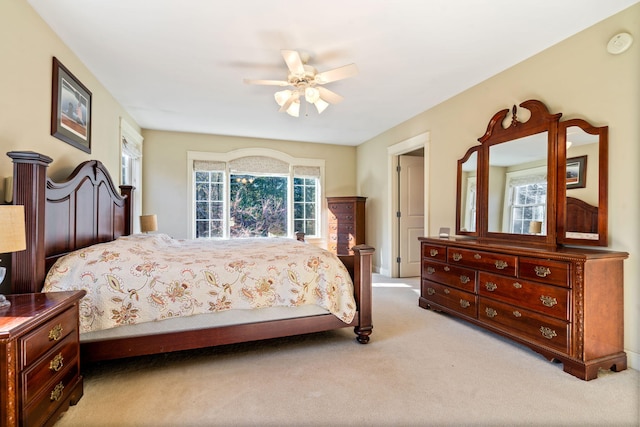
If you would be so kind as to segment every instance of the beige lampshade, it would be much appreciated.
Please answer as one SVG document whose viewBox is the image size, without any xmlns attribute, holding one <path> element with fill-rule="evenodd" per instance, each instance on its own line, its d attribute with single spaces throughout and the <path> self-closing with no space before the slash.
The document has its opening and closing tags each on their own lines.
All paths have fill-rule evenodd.
<svg viewBox="0 0 640 427">
<path fill-rule="evenodd" d="M 7 253 L 19 251 L 26 249 L 25 224 L 24 206 L 18 205 L 0 205 L 0 253 Z"/>
<path fill-rule="evenodd" d="M 157 215 L 152 214 L 150 215 L 144 215 L 140 216 L 140 224 L 141 232 L 146 233 L 150 232 L 157 231 L 158 227 L 157 222 Z"/>
<path fill-rule="evenodd" d="M 532 234 L 540 234 L 541 232 L 542 222 L 540 221 L 531 221 L 530 224 L 529 229 L 529 233 Z"/>
</svg>

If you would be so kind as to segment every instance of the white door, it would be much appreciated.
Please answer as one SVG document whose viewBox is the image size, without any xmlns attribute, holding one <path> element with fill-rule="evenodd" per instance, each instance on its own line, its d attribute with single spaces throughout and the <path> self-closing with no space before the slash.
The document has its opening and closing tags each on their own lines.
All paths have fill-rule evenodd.
<svg viewBox="0 0 640 427">
<path fill-rule="evenodd" d="M 424 235 L 424 157 L 416 156 L 400 155 L 399 160 L 400 169 L 399 174 L 399 240 L 398 244 L 399 250 L 399 277 L 411 277 L 420 276 L 420 270 L 421 262 L 419 237 Z"/>
</svg>

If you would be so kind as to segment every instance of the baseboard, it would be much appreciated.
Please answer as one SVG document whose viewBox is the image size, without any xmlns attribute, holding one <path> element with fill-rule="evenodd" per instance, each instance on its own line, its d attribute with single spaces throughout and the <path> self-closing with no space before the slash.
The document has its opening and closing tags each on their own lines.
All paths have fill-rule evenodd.
<svg viewBox="0 0 640 427">
<path fill-rule="evenodd" d="M 640 370 L 640 353 L 634 352 L 629 350 L 625 350 L 625 351 L 627 355 L 627 363 L 628 367 L 633 369 L 636 370 Z"/>
<path fill-rule="evenodd" d="M 387 269 L 385 269 L 379 268 L 375 266 L 373 268 L 373 272 L 389 277 L 391 277 L 391 272 Z"/>
</svg>

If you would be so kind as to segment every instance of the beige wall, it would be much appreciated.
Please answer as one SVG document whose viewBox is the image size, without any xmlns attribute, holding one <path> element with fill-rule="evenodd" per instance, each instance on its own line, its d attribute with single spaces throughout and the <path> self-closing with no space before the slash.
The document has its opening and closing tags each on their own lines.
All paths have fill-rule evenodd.
<svg viewBox="0 0 640 427">
<path fill-rule="evenodd" d="M 638 227 L 640 215 L 640 168 L 636 167 L 640 159 L 640 129 L 638 125 L 640 94 L 640 5 L 636 5 L 487 80 L 363 144 L 358 147 L 358 192 L 373 202 L 367 207 L 376 206 L 375 211 L 368 209 L 366 242 L 377 249 L 375 262 L 378 269 L 389 270 L 391 257 L 387 236 L 391 221 L 387 213 L 388 186 L 385 173 L 379 173 L 387 168 L 387 147 L 423 132 L 430 132 L 428 175 L 428 229 L 430 234 L 436 233 L 441 226 L 455 227 L 456 162 L 484 133 L 489 120 L 497 111 L 529 99 L 540 99 L 553 112 L 563 112 L 563 118 L 586 118 L 594 124 L 609 126 L 610 181 L 609 186 L 609 228 L 611 249 L 630 252 L 630 257 L 625 263 L 625 345 L 632 366 L 640 369 L 640 305 L 639 278 L 640 232 Z M 609 39 L 620 31 L 631 32 L 636 40 L 628 51 L 620 55 L 607 54 L 605 47 Z"/>
<path fill-rule="evenodd" d="M 355 194 L 356 173 L 354 166 L 356 162 L 356 148 L 352 147 L 323 144 L 316 144 L 223 136 L 144 130 L 143 134 L 144 138 L 143 161 L 143 213 L 154 213 L 158 215 L 159 230 L 180 239 L 189 237 L 188 223 L 187 152 L 191 151 L 224 153 L 241 148 L 267 148 L 279 151 L 298 158 L 316 158 L 325 160 L 325 196 L 342 196 Z"/>
<path fill-rule="evenodd" d="M 48 172 L 55 179 L 61 179 L 67 176 L 79 162 L 90 159 L 100 159 L 109 170 L 118 173 L 120 162 L 119 123 L 121 117 L 125 117 L 134 128 L 140 129 L 122 107 L 36 13 L 25 0 L 5 0 L 0 2 L 0 53 L 2 72 L 0 83 L 0 199 L 4 200 L 3 178 L 12 175 L 13 168 L 10 160 L 4 153 L 15 150 L 34 151 L 47 155 L 53 159 Z M 55 55 L 92 93 L 92 153 L 88 154 L 50 135 L 52 75 L 52 59 Z M 8 282 L 6 278 L 0 291 L 8 292 Z M 10 262 L 5 255 L 1 261 L 4 266 Z"/>
</svg>

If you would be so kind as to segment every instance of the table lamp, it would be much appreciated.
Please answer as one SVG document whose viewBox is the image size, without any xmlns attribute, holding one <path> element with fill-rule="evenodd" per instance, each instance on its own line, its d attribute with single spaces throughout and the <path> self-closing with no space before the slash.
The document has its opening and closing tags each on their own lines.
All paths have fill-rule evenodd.
<svg viewBox="0 0 640 427">
<path fill-rule="evenodd" d="M 25 226 L 24 206 L 18 205 L 0 205 L 0 253 L 10 253 L 26 249 Z M 9 307 L 11 303 L 6 299 L 4 295 L 0 294 L 0 308 Z M 0 284 L 2 284 L 6 274 L 6 268 L 0 265 Z"/>
<path fill-rule="evenodd" d="M 148 215 L 140 215 L 140 227 L 142 233 L 146 233 L 153 232 L 158 230 L 157 219 L 157 215 L 153 214 Z"/>
</svg>

